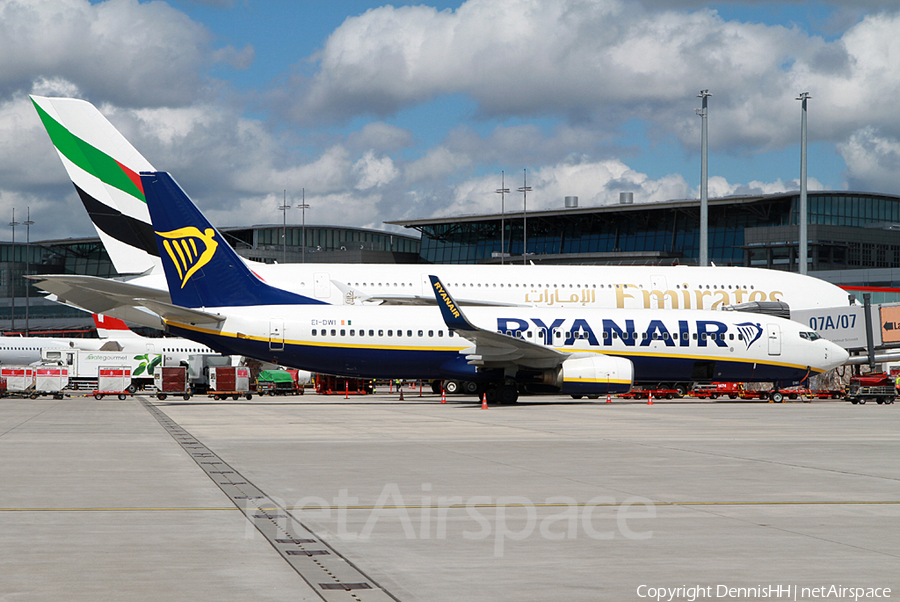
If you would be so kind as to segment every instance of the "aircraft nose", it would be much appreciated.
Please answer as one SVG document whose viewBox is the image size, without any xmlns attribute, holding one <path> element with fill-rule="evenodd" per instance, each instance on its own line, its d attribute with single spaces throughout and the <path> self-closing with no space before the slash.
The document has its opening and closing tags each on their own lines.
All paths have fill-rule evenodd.
<svg viewBox="0 0 900 602">
<path fill-rule="evenodd" d="M 842 365 L 849 359 L 849 352 L 839 345 L 830 341 L 825 341 L 827 345 L 826 354 L 826 360 L 829 366 L 829 369 Z"/>
</svg>

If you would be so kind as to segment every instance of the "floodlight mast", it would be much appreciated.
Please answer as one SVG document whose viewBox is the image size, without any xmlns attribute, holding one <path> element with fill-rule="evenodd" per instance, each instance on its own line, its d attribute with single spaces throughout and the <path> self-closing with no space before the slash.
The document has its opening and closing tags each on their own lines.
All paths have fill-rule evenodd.
<svg viewBox="0 0 900 602">
<path fill-rule="evenodd" d="M 16 291 L 15 272 L 15 262 L 10 262 L 11 264 L 9 281 L 12 293 L 11 298 L 11 330 L 15 330 Z M 15 221 L 15 207 L 12 210 L 12 219 L 8 224 L 12 230 L 12 243 L 11 247 L 14 254 L 15 246 L 15 227 L 21 224 Z"/>
<path fill-rule="evenodd" d="M 807 189 L 807 102 L 811 97 L 808 92 L 803 92 L 795 99 L 801 101 L 802 105 L 801 112 L 801 161 L 799 211 L 798 219 L 799 225 L 798 258 L 800 274 L 807 274 L 808 270 L 808 212 Z"/>
<path fill-rule="evenodd" d="M 504 265 L 506 252 L 505 245 L 505 194 L 510 193 L 510 189 L 505 187 L 505 172 L 501 170 L 501 188 L 496 190 L 495 193 L 501 194 L 501 251 L 500 255 L 501 259 L 501 265 Z"/>
<path fill-rule="evenodd" d="M 698 97 L 702 99 L 702 108 L 694 110 L 702 119 L 701 138 L 701 167 L 700 190 L 700 217 L 699 266 L 705 266 L 709 265 L 708 236 L 708 97 L 712 95 L 707 88 L 699 93 Z"/>
<path fill-rule="evenodd" d="M 300 208 L 302 211 L 302 228 L 301 259 L 301 263 L 305 263 L 305 250 L 306 246 L 305 223 L 305 210 L 311 206 L 305 202 L 305 187 L 300 190 L 302 190 L 302 199 L 301 204 L 295 206 L 295 208 Z"/>
<path fill-rule="evenodd" d="M 282 231 L 283 251 L 283 263 L 286 263 L 286 211 L 292 207 L 286 203 L 286 189 L 284 189 L 283 204 L 277 208 L 283 212 L 283 227 Z"/>
<path fill-rule="evenodd" d="M 523 186 L 516 190 L 523 193 L 523 265 L 527 265 L 527 191 L 533 191 L 531 187 L 527 186 L 527 168 L 523 170 Z"/>
</svg>

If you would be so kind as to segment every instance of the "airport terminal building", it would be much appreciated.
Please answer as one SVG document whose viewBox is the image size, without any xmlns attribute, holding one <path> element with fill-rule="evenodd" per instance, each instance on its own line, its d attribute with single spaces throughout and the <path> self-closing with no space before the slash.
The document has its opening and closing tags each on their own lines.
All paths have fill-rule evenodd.
<svg viewBox="0 0 900 602">
<path fill-rule="evenodd" d="M 624 194 L 621 203 L 596 207 L 580 207 L 569 197 L 554 210 L 496 213 L 387 222 L 414 231 L 407 235 L 381 230 L 332 226 L 267 225 L 220 229 L 240 255 L 262 262 L 479 264 L 522 263 L 606 265 L 696 265 L 699 260 L 699 200 L 675 200 L 651 203 L 630 203 Z M 808 273 L 852 290 L 871 292 L 873 304 L 900 300 L 900 195 L 840 191 L 817 191 L 808 195 Z M 76 310 L 41 299 L 38 292 L 27 288 L 22 274 L 60 273 L 112 277 L 117 275 L 98 238 L 20 243 L 0 243 L 0 330 L 22 332 L 27 322 L 30 330 L 91 329 L 91 318 Z M 799 192 L 709 199 L 709 258 L 715 265 L 746 266 L 799 272 Z"/>
</svg>

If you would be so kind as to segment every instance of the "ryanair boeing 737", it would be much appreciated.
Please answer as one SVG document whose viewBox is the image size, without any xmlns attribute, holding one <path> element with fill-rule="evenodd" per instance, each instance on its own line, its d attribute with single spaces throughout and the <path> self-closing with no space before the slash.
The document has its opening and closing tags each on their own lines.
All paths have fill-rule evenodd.
<svg viewBox="0 0 900 602">
<path fill-rule="evenodd" d="M 478 383 L 490 398 L 513 403 L 521 390 L 583 395 L 627 392 L 635 380 L 657 379 L 662 380 L 775 381 L 788 385 L 842 364 L 849 354 L 798 323 L 772 316 L 701 310 L 647 310 L 575 308 L 460 307 L 438 276 L 429 275 L 429 287 L 437 306 L 386 306 L 366 308 L 326 304 L 314 298 L 272 286 L 254 275 L 166 172 L 143 172 L 141 176 L 172 303 L 153 299 L 132 299 L 160 316 L 168 330 L 229 354 L 242 355 L 311 371 L 371 378 L 460 379 Z"/>
</svg>

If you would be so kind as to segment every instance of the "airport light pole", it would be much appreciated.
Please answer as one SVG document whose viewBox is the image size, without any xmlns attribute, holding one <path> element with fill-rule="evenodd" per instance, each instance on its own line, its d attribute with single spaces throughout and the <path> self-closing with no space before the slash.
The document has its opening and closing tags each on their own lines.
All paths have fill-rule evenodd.
<svg viewBox="0 0 900 602">
<path fill-rule="evenodd" d="M 309 208 L 309 205 L 305 203 L 305 188 L 302 188 L 302 199 L 301 204 L 295 206 L 296 208 L 300 208 L 302 211 L 302 232 L 301 255 L 301 263 L 305 263 L 305 249 L 306 245 L 305 234 L 305 209 Z"/>
<path fill-rule="evenodd" d="M 708 239 L 708 97 L 712 95 L 706 89 L 701 91 L 698 97 L 702 99 L 702 108 L 694 111 L 701 117 L 702 124 L 701 133 L 701 154 L 700 203 L 700 233 L 699 250 L 700 254 L 699 261 L 699 266 L 707 266 L 709 262 Z"/>
<path fill-rule="evenodd" d="M 284 192 L 283 204 L 277 208 L 283 212 L 283 229 L 282 233 L 283 245 L 283 263 L 286 263 L 286 211 L 292 207 L 286 203 L 286 188 Z"/>
<path fill-rule="evenodd" d="M 523 187 L 518 188 L 517 191 L 523 193 L 523 265 L 527 265 L 527 192 L 533 189 L 527 185 L 527 168 L 523 170 Z"/>
<path fill-rule="evenodd" d="M 496 190 L 495 193 L 501 194 L 501 254 L 500 252 L 501 260 L 501 265 L 504 265 L 505 251 L 505 194 L 510 193 L 509 189 L 505 187 L 505 172 L 501 170 L 501 188 Z"/>
<path fill-rule="evenodd" d="M 798 258 L 800 274 L 807 274 L 808 246 L 808 239 L 807 170 L 807 101 L 811 97 L 808 92 L 803 92 L 796 98 L 802 102 L 801 117 L 801 162 L 800 185 L 799 212 L 798 220 L 799 224 L 799 251 Z"/>
<path fill-rule="evenodd" d="M 12 294 L 11 299 L 11 330 L 15 330 L 16 289 L 15 288 L 15 271 L 14 267 L 15 263 L 15 228 L 20 223 L 15 221 L 15 207 L 12 210 L 12 221 L 8 224 L 12 230 L 12 238 L 11 255 L 9 281 Z"/>
<path fill-rule="evenodd" d="M 26 221 L 22 223 L 26 226 L 26 267 L 25 272 L 27 277 L 30 271 L 30 226 L 35 223 L 30 219 L 30 205 L 27 209 L 27 216 Z M 30 280 L 25 279 L 26 297 L 25 326 L 25 335 L 29 337 L 30 327 L 29 323 L 30 307 Z"/>
</svg>

